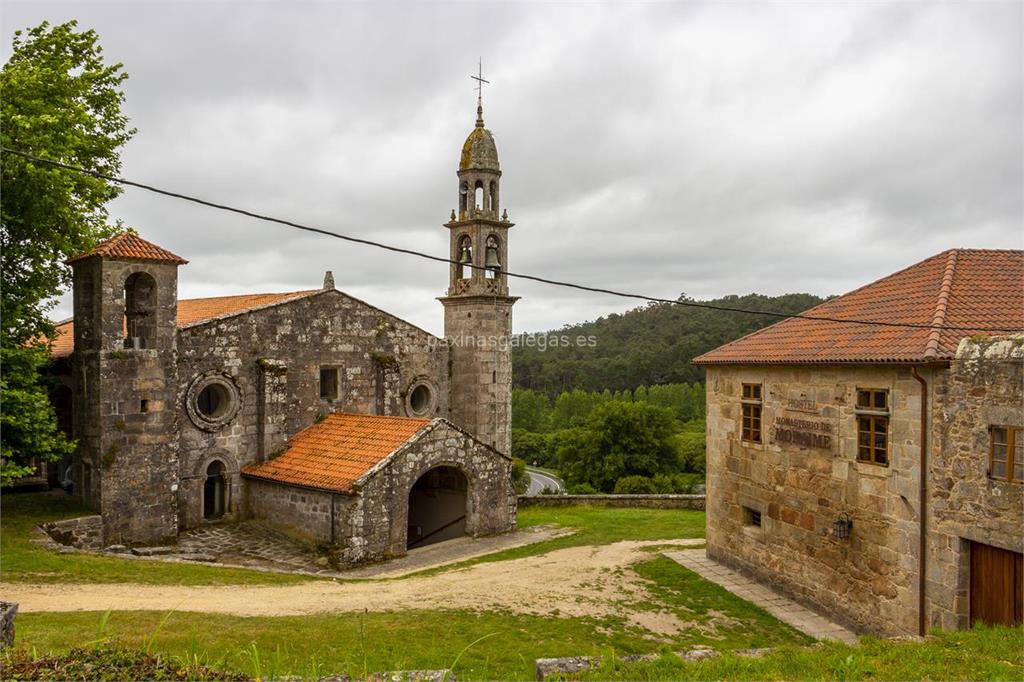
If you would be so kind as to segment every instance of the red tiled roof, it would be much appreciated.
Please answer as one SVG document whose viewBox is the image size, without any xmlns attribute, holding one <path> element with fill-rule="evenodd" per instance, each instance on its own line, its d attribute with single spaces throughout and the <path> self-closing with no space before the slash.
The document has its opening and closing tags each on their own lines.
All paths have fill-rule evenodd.
<svg viewBox="0 0 1024 682">
<path fill-rule="evenodd" d="M 695 364 L 904 363 L 951 359 L 960 340 L 986 329 L 1024 330 L 1024 251 L 1003 250 L 954 249 L 936 255 L 868 285 L 812 308 L 804 315 L 927 325 L 923 328 L 891 327 L 789 318 L 717 348 L 694 359 Z M 960 327 L 953 331 L 942 327 Z"/>
<path fill-rule="evenodd" d="M 187 264 L 187 260 L 130 232 L 124 232 L 102 242 L 91 250 L 68 259 L 68 263 L 84 259 L 93 256 L 102 256 L 112 258 L 122 258 L 136 260 L 168 262 L 179 264 Z"/>
<path fill-rule="evenodd" d="M 244 467 L 243 472 L 246 476 L 300 486 L 339 492 L 350 492 L 354 482 L 398 449 L 412 437 L 430 425 L 430 420 L 399 417 L 341 413 L 331 413 L 322 421 L 300 432 L 291 439 L 285 451 L 279 456 L 269 461 Z"/>
<path fill-rule="evenodd" d="M 298 298 L 321 291 L 321 289 L 282 293 L 247 294 L 242 295 L 180 300 L 177 306 L 177 324 L 179 328 L 246 311 Z M 56 332 L 51 348 L 51 357 L 58 358 L 70 355 L 74 349 L 74 325 L 72 320 L 56 325 Z"/>
</svg>

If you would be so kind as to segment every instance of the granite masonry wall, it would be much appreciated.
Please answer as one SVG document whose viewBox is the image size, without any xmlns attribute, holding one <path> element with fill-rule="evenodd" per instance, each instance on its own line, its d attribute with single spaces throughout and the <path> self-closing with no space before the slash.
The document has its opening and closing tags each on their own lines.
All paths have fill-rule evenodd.
<svg viewBox="0 0 1024 682">
<path fill-rule="evenodd" d="M 506 532 L 515 529 L 517 499 L 511 481 L 511 461 L 443 420 L 436 420 L 410 443 L 370 471 L 349 495 L 303 489 L 265 481 L 246 479 L 249 487 L 249 508 L 253 516 L 277 523 L 287 524 L 323 543 L 334 545 L 339 564 L 354 565 L 404 555 L 406 551 L 410 491 L 418 479 L 432 469 L 443 466 L 454 467 L 464 474 L 468 483 L 466 497 L 466 535 L 479 536 Z M 334 518 L 331 524 L 332 498 Z"/>
<path fill-rule="evenodd" d="M 73 422 L 79 445 L 74 473 L 77 495 L 103 516 L 104 543 L 161 544 L 177 536 L 178 442 L 178 413 L 175 407 L 177 364 L 175 349 L 177 264 L 113 259 L 94 256 L 74 263 L 75 360 L 72 377 L 75 393 Z"/>
<path fill-rule="evenodd" d="M 256 479 L 245 479 L 248 490 L 248 512 L 252 517 L 288 525 L 297 533 L 308 537 L 316 542 L 329 543 L 334 542 L 334 531 L 332 527 L 332 497 L 348 499 L 347 496 Z"/>
<path fill-rule="evenodd" d="M 513 297 L 453 296 L 441 299 L 445 307 L 445 337 L 452 343 L 451 358 L 452 421 L 478 436 L 480 440 L 506 454 L 511 453 L 511 402 L 512 380 L 511 354 L 508 344 L 511 338 Z"/>
<path fill-rule="evenodd" d="M 16 632 L 15 621 L 18 610 L 18 603 L 4 601 L 0 601 L 0 647 L 13 645 L 15 640 Z"/>
<path fill-rule="evenodd" d="M 62 545 L 83 549 L 97 550 L 103 548 L 103 518 L 99 515 L 88 516 L 45 523 L 41 524 L 42 530 L 56 542 Z"/>
<path fill-rule="evenodd" d="M 960 344 L 944 390 L 936 395 L 934 433 L 930 459 L 930 553 L 928 561 L 926 594 L 929 602 L 929 623 L 932 627 L 963 628 L 969 626 L 969 563 L 971 542 L 978 542 L 1017 552 L 1024 552 L 1024 486 L 1020 483 L 989 478 L 990 426 L 1024 426 L 1024 337 L 981 340 L 964 339 Z"/>
<path fill-rule="evenodd" d="M 918 510 L 921 387 L 906 366 L 710 366 L 707 370 L 707 530 L 708 556 L 765 580 L 803 602 L 826 611 L 853 628 L 888 635 L 916 633 L 917 616 Z M 857 461 L 856 392 L 858 388 L 888 389 L 890 398 L 888 467 Z M 763 384 L 762 444 L 748 443 L 741 439 L 741 383 Z M 945 384 L 943 368 L 921 370 L 932 393 Z M 849 538 L 836 537 L 833 524 L 844 513 L 853 521 Z"/>
<path fill-rule="evenodd" d="M 191 528 L 203 521 L 203 485 L 211 462 L 220 461 L 226 470 L 230 489 L 228 514 L 238 514 L 261 505 L 242 498 L 248 494 L 237 473 L 248 464 L 268 459 L 281 449 L 290 436 L 313 424 L 320 414 L 335 411 L 422 417 L 448 416 L 448 349 L 430 334 L 332 288 L 269 307 L 181 328 L 178 337 L 178 382 L 176 403 L 181 414 L 179 436 L 181 486 L 178 501 L 180 528 Z M 231 408 L 220 418 L 206 419 L 194 407 L 197 394 L 209 383 L 216 383 L 230 399 Z M 407 394 L 421 383 L 429 386 L 428 414 L 414 414 Z M 338 369 L 337 397 L 320 398 L 320 368 Z"/>
<path fill-rule="evenodd" d="M 705 495 L 695 494 L 608 495 L 597 494 L 593 495 L 567 495 L 519 495 L 519 506 L 533 506 L 552 507 L 582 505 L 588 505 L 609 507 L 705 510 Z"/>
</svg>

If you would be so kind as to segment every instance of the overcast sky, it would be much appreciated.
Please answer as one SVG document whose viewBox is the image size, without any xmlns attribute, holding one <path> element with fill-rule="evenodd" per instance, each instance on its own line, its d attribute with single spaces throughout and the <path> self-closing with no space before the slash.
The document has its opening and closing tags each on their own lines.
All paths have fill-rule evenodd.
<svg viewBox="0 0 1024 682">
<path fill-rule="evenodd" d="M 704 3 L 487 3 L 25 2 L 5 1 L 3 59 L 14 29 L 75 18 L 98 31 L 108 59 L 126 65 L 126 110 L 139 132 L 123 151 L 124 177 L 350 234 L 441 255 L 447 251 L 446 218 L 456 203 L 458 152 L 476 117 L 472 74 L 483 57 L 485 120 L 496 137 L 502 169 L 502 201 L 512 220 L 509 266 L 512 270 L 662 296 L 708 298 L 733 293 L 844 292 L 950 247 L 1022 248 L 1022 4 L 1018 2 Z M 111 205 L 111 215 L 192 262 L 179 271 L 181 297 L 317 288 L 326 269 L 333 269 L 338 288 L 440 334 L 447 266 L 309 235 L 130 189 Z M 513 280 L 515 331 L 542 331 L 635 306 L 628 301 Z"/>
</svg>

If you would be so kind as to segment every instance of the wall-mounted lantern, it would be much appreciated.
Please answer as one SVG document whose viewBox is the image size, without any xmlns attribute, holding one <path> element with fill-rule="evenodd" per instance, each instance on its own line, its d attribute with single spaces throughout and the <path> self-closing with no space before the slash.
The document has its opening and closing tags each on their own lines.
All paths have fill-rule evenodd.
<svg viewBox="0 0 1024 682">
<path fill-rule="evenodd" d="M 853 523 L 848 514 L 843 512 L 833 521 L 833 536 L 839 539 L 846 539 L 850 537 L 850 535 Z"/>
</svg>

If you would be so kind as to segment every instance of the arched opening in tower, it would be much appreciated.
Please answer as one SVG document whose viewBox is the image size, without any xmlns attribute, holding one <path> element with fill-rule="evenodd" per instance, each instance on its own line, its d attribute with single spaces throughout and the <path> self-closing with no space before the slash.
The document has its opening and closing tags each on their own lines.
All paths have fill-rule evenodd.
<svg viewBox="0 0 1024 682">
<path fill-rule="evenodd" d="M 409 494 L 407 549 L 412 549 L 463 536 L 466 531 L 468 481 L 464 473 L 455 467 L 441 466 L 428 471 L 421 476 L 412 487 Z"/>
<path fill-rule="evenodd" d="M 484 187 L 483 182 L 478 180 L 475 186 L 475 208 L 478 210 L 484 210 L 485 206 Z"/>
<path fill-rule="evenodd" d="M 225 468 L 223 463 L 218 460 L 210 463 L 207 469 L 203 492 L 203 515 L 206 520 L 220 519 L 225 513 Z"/>
<path fill-rule="evenodd" d="M 125 307 L 125 348 L 146 348 L 153 339 L 156 331 L 156 304 L 157 286 L 153 277 L 147 273 L 137 272 L 127 278 L 124 285 Z"/>
</svg>

